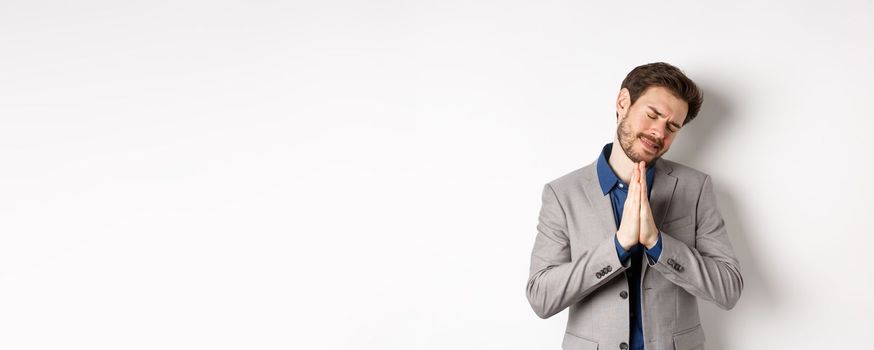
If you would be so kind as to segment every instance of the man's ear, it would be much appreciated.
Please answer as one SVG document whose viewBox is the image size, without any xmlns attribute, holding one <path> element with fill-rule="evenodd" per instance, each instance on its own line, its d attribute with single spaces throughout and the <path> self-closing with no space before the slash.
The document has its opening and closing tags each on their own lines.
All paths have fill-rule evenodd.
<svg viewBox="0 0 874 350">
<path fill-rule="evenodd" d="M 617 123 L 622 119 L 624 119 L 627 114 L 630 107 L 630 91 L 626 88 L 621 88 L 619 93 L 617 97 L 616 103 Z"/>
</svg>

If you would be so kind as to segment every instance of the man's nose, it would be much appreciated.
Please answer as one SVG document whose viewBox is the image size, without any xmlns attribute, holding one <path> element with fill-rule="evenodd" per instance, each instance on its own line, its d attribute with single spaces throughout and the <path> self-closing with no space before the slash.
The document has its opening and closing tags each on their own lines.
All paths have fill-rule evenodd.
<svg viewBox="0 0 874 350">
<path fill-rule="evenodd" d="M 661 125 L 656 125 L 655 127 L 651 128 L 650 132 L 650 136 L 651 136 L 657 140 L 662 141 L 664 137 L 665 133 L 665 127 Z"/>
</svg>

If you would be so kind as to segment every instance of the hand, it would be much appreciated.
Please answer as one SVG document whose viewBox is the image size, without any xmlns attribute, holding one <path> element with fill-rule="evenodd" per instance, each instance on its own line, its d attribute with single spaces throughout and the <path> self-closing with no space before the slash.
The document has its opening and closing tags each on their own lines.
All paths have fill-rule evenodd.
<svg viewBox="0 0 874 350">
<path fill-rule="evenodd" d="M 639 192 L 640 202 L 640 211 L 639 215 L 640 219 L 640 229 L 639 242 L 644 245 L 647 249 L 651 248 L 658 242 L 659 233 L 654 221 L 647 193 L 648 193 L 646 179 L 645 175 L 640 177 L 639 182 L 640 194 Z M 644 174 L 646 173 L 645 162 L 641 161 L 638 165 L 638 172 Z"/>
<path fill-rule="evenodd" d="M 641 223 L 640 216 L 642 212 L 641 207 L 641 197 L 640 180 L 641 176 L 640 167 L 636 166 L 633 172 L 628 191 L 628 195 L 624 204 L 622 220 L 619 228 L 616 234 L 619 244 L 627 251 L 640 242 L 640 225 Z"/>
</svg>

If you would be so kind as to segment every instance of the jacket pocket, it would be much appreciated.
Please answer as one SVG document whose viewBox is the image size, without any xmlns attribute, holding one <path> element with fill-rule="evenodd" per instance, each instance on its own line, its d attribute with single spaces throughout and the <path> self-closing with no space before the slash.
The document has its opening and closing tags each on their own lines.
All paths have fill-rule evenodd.
<svg viewBox="0 0 874 350">
<path fill-rule="evenodd" d="M 700 324 L 692 328 L 678 333 L 673 334 L 674 346 L 675 350 L 690 350 L 697 349 L 704 350 L 705 335 Z"/>
<path fill-rule="evenodd" d="M 598 350 L 598 343 L 584 338 L 579 337 L 570 333 L 566 332 L 563 340 L 562 347 L 563 350 Z"/>
</svg>

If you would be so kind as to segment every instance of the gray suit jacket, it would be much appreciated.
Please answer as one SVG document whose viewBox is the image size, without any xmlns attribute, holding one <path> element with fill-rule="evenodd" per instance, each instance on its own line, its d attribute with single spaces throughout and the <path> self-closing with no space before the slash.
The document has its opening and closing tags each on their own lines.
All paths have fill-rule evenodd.
<svg viewBox="0 0 874 350">
<path fill-rule="evenodd" d="M 610 196 L 602 193 L 596 171 L 596 161 L 546 184 L 543 189 L 537 234 L 531 256 L 530 275 L 527 284 L 527 297 L 536 315 L 545 319 L 570 307 L 562 349 L 620 349 L 629 342 L 629 299 L 619 295 L 629 287 L 624 272 L 631 265 L 621 265 L 614 243 L 616 230 Z M 662 251 L 657 263 L 650 265 L 649 259 L 642 259 L 641 286 L 644 337 L 647 350 L 668 350 L 703 349 L 704 333 L 699 320 L 697 297 L 712 302 L 725 310 L 731 309 L 739 299 L 743 286 L 742 276 L 721 215 L 718 210 L 710 177 L 704 173 L 665 159 L 655 162 L 656 171 L 650 197 L 654 220 L 661 233 Z"/>
</svg>

